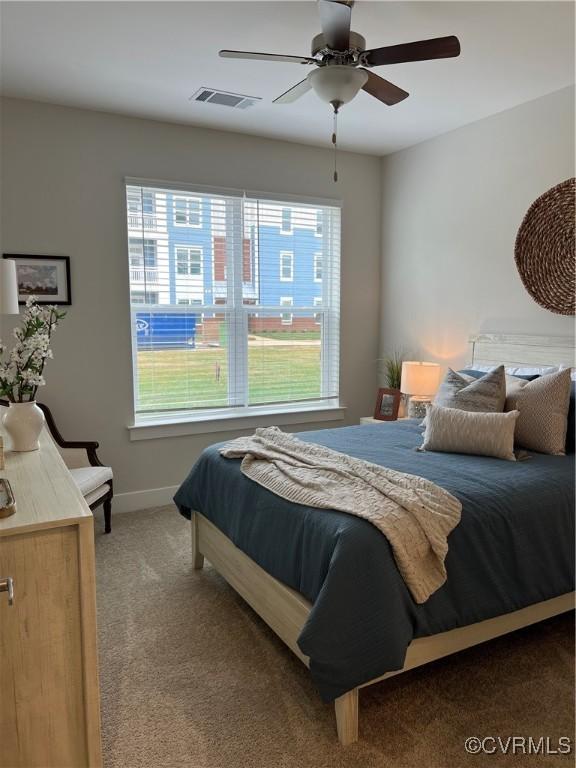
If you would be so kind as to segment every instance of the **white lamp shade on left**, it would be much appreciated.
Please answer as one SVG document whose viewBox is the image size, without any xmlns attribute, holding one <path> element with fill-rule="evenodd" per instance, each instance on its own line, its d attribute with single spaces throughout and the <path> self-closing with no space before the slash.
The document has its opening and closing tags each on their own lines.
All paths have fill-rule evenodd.
<svg viewBox="0 0 576 768">
<path fill-rule="evenodd" d="M 18 288 L 16 270 L 16 262 L 12 260 L 0 258 L 0 315 L 19 315 L 18 294 Z"/>
<path fill-rule="evenodd" d="M 426 398 L 431 397 L 435 394 L 438 388 L 440 377 L 440 365 L 436 363 L 411 361 L 405 361 L 402 363 L 401 384 L 401 391 L 405 394 Z"/>
</svg>

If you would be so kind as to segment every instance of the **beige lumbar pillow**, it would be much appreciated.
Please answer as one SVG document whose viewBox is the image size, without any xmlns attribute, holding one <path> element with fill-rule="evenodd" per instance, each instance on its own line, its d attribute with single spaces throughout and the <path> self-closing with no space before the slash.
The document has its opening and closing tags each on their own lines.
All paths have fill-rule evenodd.
<svg viewBox="0 0 576 768">
<path fill-rule="evenodd" d="M 552 455 L 564 455 L 567 429 L 567 419 L 570 400 L 571 378 L 570 368 L 558 372 L 545 375 L 521 385 L 508 387 L 505 411 L 520 411 L 516 426 L 516 444 L 525 449 Z"/>
<path fill-rule="evenodd" d="M 426 427 L 423 443 L 420 450 L 481 455 L 515 461 L 514 448 L 514 435 L 518 412 L 494 413 L 471 412 L 432 404 L 427 407 Z"/>
</svg>

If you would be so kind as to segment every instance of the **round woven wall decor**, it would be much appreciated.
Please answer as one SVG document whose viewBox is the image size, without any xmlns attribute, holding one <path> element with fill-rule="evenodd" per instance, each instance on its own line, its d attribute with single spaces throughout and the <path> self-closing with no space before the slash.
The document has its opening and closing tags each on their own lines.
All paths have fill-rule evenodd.
<svg viewBox="0 0 576 768">
<path fill-rule="evenodd" d="M 525 216 L 517 235 L 515 246 L 515 262 L 524 286 L 533 299 L 541 306 L 557 314 L 568 315 L 575 315 L 575 179 L 571 178 L 561 183 L 547 191 L 532 204 Z"/>
</svg>

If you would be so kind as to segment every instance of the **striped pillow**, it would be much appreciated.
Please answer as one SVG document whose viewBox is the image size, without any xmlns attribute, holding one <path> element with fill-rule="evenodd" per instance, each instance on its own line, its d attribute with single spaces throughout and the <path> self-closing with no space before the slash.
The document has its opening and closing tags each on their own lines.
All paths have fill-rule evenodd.
<svg viewBox="0 0 576 768">
<path fill-rule="evenodd" d="M 557 372 L 542 376 L 518 388 L 509 389 L 505 407 L 506 411 L 519 410 L 519 415 L 516 426 L 516 444 L 525 449 L 552 455 L 565 455 L 568 413 L 570 401 L 571 381 L 570 368 Z"/>
</svg>

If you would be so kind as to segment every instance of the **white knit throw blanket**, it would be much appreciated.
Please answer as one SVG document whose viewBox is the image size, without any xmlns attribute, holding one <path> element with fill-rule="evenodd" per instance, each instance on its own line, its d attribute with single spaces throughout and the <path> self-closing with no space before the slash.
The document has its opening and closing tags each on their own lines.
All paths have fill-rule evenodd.
<svg viewBox="0 0 576 768">
<path fill-rule="evenodd" d="M 447 537 L 460 521 L 461 503 L 449 493 L 432 482 L 423 478 L 382 467 L 315 444 L 307 443 L 274 427 L 257 429 L 254 435 L 233 440 L 219 449 L 225 458 L 242 458 L 241 470 L 246 476 L 279 496 L 292 502 L 312 507 L 342 511 L 366 519 L 382 532 L 391 545 L 397 566 L 416 603 L 424 603 L 446 580 L 445 557 L 448 550 Z"/>
</svg>

